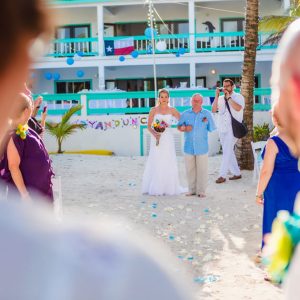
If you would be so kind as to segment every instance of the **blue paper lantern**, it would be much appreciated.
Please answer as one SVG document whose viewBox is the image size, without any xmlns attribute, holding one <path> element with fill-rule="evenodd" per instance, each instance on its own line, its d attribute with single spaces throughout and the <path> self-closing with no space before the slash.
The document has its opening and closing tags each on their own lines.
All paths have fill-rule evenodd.
<svg viewBox="0 0 300 300">
<path fill-rule="evenodd" d="M 154 29 L 150 27 L 147 27 L 144 32 L 145 36 L 149 39 L 153 38 L 152 37 L 152 33 L 153 33 L 153 37 L 156 37 L 157 35 L 157 31 Z"/>
<path fill-rule="evenodd" d="M 176 55 L 176 57 L 180 57 L 180 53 L 178 52 L 174 55 Z"/>
<path fill-rule="evenodd" d="M 78 51 L 77 54 L 78 56 L 83 57 L 84 56 L 84 52 L 80 51 Z"/>
<path fill-rule="evenodd" d="M 119 59 L 120 62 L 124 62 L 125 61 L 125 57 L 124 56 L 120 56 Z"/>
<path fill-rule="evenodd" d="M 44 74 L 44 78 L 47 80 L 51 80 L 52 78 L 52 74 L 48 72 Z"/>
<path fill-rule="evenodd" d="M 55 80 L 59 80 L 60 78 L 60 74 L 58 73 L 54 73 L 53 76 L 54 81 Z"/>
<path fill-rule="evenodd" d="M 136 58 L 140 55 L 139 54 L 137 50 L 135 50 L 131 52 L 131 56 L 134 58 Z"/>
<path fill-rule="evenodd" d="M 76 73 L 78 78 L 82 78 L 85 74 L 84 71 L 80 70 L 78 70 L 77 73 Z"/>
<path fill-rule="evenodd" d="M 179 53 L 180 55 L 184 55 L 186 51 L 185 48 L 179 48 Z"/>
<path fill-rule="evenodd" d="M 74 63 L 74 59 L 71 57 L 69 57 L 69 59 L 68 57 L 66 61 L 68 65 L 73 65 Z"/>
</svg>

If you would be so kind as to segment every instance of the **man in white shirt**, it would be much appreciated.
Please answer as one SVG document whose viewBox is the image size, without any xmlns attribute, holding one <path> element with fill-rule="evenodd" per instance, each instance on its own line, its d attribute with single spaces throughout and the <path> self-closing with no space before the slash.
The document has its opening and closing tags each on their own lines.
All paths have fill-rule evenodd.
<svg viewBox="0 0 300 300">
<path fill-rule="evenodd" d="M 242 122 L 243 118 L 243 112 L 245 105 L 244 97 L 240 94 L 234 92 L 234 82 L 230 79 L 225 79 L 223 82 L 223 89 L 224 95 L 220 96 L 220 89 L 216 89 L 215 99 L 212 105 L 212 113 L 218 112 L 219 116 L 218 130 L 223 153 L 222 157 L 222 161 L 219 176 L 215 183 L 222 183 L 226 181 L 226 177 L 229 171 L 233 176 L 228 179 L 230 180 L 236 180 L 241 178 L 241 174 L 234 151 L 234 147 L 238 139 L 234 137 L 233 132 L 231 121 L 231 116 L 226 104 L 227 101 L 233 117 L 238 121 Z"/>
</svg>

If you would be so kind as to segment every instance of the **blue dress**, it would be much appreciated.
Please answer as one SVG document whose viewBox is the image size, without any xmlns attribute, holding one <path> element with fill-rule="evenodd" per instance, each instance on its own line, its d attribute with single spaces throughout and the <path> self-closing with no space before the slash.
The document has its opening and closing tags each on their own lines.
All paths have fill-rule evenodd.
<svg viewBox="0 0 300 300">
<path fill-rule="evenodd" d="M 271 139 L 275 142 L 278 148 L 278 152 L 275 161 L 273 173 L 264 193 L 264 201 L 263 224 L 263 236 L 271 231 L 272 224 L 277 215 L 277 212 L 281 210 L 286 210 L 292 213 L 296 196 L 300 189 L 300 173 L 298 170 L 298 161 L 290 152 L 289 148 L 283 140 L 277 136 L 273 136 Z M 262 154 L 262 158 L 264 159 L 265 149 Z"/>
</svg>

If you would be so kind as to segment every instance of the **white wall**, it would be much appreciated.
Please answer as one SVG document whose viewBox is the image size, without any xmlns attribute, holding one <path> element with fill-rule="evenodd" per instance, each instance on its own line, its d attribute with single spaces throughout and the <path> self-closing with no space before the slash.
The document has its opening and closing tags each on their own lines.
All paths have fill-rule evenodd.
<svg viewBox="0 0 300 300">
<path fill-rule="evenodd" d="M 63 150 L 67 151 L 90 150 L 100 149 L 113 151 L 116 155 L 123 156 L 140 156 L 140 124 L 145 125 L 147 121 L 147 115 L 105 115 L 101 116 L 90 116 L 84 119 L 75 116 L 72 121 L 75 122 L 83 121 L 89 124 L 87 130 L 79 131 L 66 139 L 63 144 Z M 219 152 L 220 148 L 219 140 L 217 131 L 209 134 L 209 155 L 214 155 Z M 265 122 L 270 123 L 271 119 L 269 112 L 254 112 L 254 124 L 261 124 Z M 55 139 L 46 133 L 45 138 L 46 147 L 50 151 L 57 151 L 57 145 Z M 60 119 L 56 117 L 52 117 L 51 120 L 56 122 Z M 106 127 L 105 122 L 111 123 L 111 127 Z"/>
<path fill-rule="evenodd" d="M 215 84 L 219 79 L 219 75 L 224 74 L 242 74 L 242 63 L 224 63 L 222 64 L 196 64 L 196 76 L 207 76 L 207 87 L 212 88 Z M 272 62 L 257 62 L 256 67 L 256 74 L 261 74 L 261 87 L 269 87 L 270 83 L 269 82 L 271 74 L 271 68 Z M 217 73 L 213 75 L 211 73 L 211 69 L 215 69 Z"/>
<path fill-rule="evenodd" d="M 60 26 L 76 24 L 91 24 L 91 36 L 93 37 L 97 37 L 98 35 L 97 22 L 97 10 L 94 8 L 84 8 L 80 7 L 82 8 L 67 8 L 55 9 L 54 14 L 55 12 L 55 19 L 57 26 Z"/>
<path fill-rule="evenodd" d="M 111 11 L 111 14 L 105 13 L 104 17 L 104 21 L 108 23 L 129 22 L 147 22 L 148 18 L 148 6 L 143 4 L 141 5 L 136 5 L 118 6 L 108 7 L 109 11 Z M 171 3 L 169 4 L 155 4 L 155 7 L 158 12 L 160 16 L 163 20 L 181 20 L 183 19 L 188 20 L 188 5 L 183 5 L 176 3 Z M 157 17 L 156 20 L 160 20 Z"/>
<path fill-rule="evenodd" d="M 53 73 L 60 73 L 60 80 L 92 80 L 92 86 L 95 91 L 99 88 L 98 69 L 96 68 L 68 68 L 66 64 L 66 68 L 63 69 L 39 70 L 34 71 L 33 88 L 33 93 L 45 93 L 52 94 L 55 92 L 54 87 L 54 80 L 46 80 L 43 75 L 48 72 Z M 85 74 L 83 78 L 78 78 L 76 74 L 78 70 L 83 70 Z"/>
</svg>

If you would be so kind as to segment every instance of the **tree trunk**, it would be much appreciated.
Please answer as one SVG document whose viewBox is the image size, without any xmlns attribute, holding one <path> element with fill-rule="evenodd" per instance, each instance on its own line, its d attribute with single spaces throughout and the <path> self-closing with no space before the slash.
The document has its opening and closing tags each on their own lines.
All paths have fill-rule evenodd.
<svg viewBox="0 0 300 300">
<path fill-rule="evenodd" d="M 60 139 L 56 140 L 58 141 L 58 152 L 59 154 L 63 153 L 62 148 L 62 140 Z"/>
<path fill-rule="evenodd" d="M 242 77 L 241 88 L 241 93 L 244 97 L 245 101 L 244 120 L 247 125 L 249 131 L 246 137 L 239 141 L 237 144 L 236 152 L 238 161 L 241 169 L 253 170 L 254 166 L 254 160 L 251 145 L 251 141 L 253 141 L 253 103 L 254 95 L 253 91 L 255 86 L 255 73 L 256 55 L 256 51 L 258 44 L 258 20 L 259 0 L 247 0 L 246 15 L 246 24 L 245 43 L 244 60 Z"/>
</svg>

